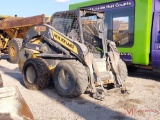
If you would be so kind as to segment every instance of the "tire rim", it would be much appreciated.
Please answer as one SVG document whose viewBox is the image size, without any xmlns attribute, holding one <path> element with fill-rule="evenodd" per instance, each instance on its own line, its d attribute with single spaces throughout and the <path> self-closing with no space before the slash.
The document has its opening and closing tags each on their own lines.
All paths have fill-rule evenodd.
<svg viewBox="0 0 160 120">
<path fill-rule="evenodd" d="M 61 88 L 65 90 L 69 89 L 70 84 L 70 80 L 71 76 L 69 72 L 65 70 L 61 70 L 58 77 L 58 81 Z"/>
<path fill-rule="evenodd" d="M 14 58 L 16 57 L 16 50 L 15 46 L 11 46 L 10 49 L 10 56 Z"/>
<path fill-rule="evenodd" d="M 31 84 L 35 83 L 36 81 L 36 72 L 34 68 L 35 67 L 29 66 L 26 71 L 26 73 L 27 81 Z"/>
</svg>

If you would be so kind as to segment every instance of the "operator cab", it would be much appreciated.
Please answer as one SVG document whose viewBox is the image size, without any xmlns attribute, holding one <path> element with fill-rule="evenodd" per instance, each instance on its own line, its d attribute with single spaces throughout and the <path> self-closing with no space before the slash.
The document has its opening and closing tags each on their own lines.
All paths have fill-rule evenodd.
<svg viewBox="0 0 160 120">
<path fill-rule="evenodd" d="M 58 12 L 53 15 L 54 19 L 52 19 L 51 24 L 56 30 L 72 39 L 73 41 L 77 41 L 87 46 L 89 51 L 96 54 L 100 54 L 101 55 L 103 51 L 102 39 L 106 39 L 104 37 L 104 14 L 103 12 L 99 12 L 87 10 L 80 9 L 82 10 L 77 9 L 77 10 L 62 12 Z"/>
</svg>

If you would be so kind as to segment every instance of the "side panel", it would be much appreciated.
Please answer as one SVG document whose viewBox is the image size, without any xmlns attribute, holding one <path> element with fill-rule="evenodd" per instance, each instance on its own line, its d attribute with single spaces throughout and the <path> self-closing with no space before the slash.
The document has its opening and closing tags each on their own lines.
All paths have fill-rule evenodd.
<svg viewBox="0 0 160 120">
<path fill-rule="evenodd" d="M 118 48 L 121 53 L 128 53 L 132 55 L 132 62 L 133 64 L 137 64 L 148 65 L 150 60 L 149 58 L 150 54 L 150 48 L 151 44 L 150 40 L 151 36 L 151 32 L 152 14 L 152 0 L 134 0 L 135 2 L 135 13 L 134 34 L 134 43 L 132 47 L 120 47 Z M 93 1 L 89 1 L 81 3 L 70 5 L 70 9 L 73 9 L 81 7 L 87 7 L 95 5 L 100 5 L 112 2 L 115 2 L 115 0 L 100 0 L 102 1 L 95 0 L 91 0 Z M 128 1 L 133 1 L 131 0 L 125 0 Z M 119 9 L 124 9 L 122 8 L 116 8 Z M 119 2 L 118 0 L 116 1 Z M 106 11 L 107 13 L 107 8 Z M 107 15 L 106 18 L 107 20 Z"/>
<path fill-rule="evenodd" d="M 74 4 L 71 4 L 69 7 L 70 10 L 73 10 L 81 7 L 85 7 L 95 5 L 106 3 L 119 1 L 121 0 L 88 0 L 85 2 L 78 3 Z"/>
<path fill-rule="evenodd" d="M 160 0 L 153 0 L 154 5 L 153 10 L 154 11 L 160 11 Z"/>
<path fill-rule="evenodd" d="M 137 64 L 148 65 L 150 60 L 149 61 L 150 49 L 151 41 L 150 43 L 151 33 L 150 35 L 151 31 L 152 15 L 152 0 L 136 0 L 135 3 L 135 18 L 134 35 L 134 43 L 133 47 L 129 48 L 119 48 L 120 53 L 121 52 L 128 53 L 128 52 L 132 54 L 132 62 L 133 64 Z"/>
<path fill-rule="evenodd" d="M 154 10 L 153 14 L 153 18 L 152 33 L 152 60 L 153 68 L 156 70 L 160 70 L 160 9 L 159 5 L 160 7 L 160 2 L 159 0 L 155 0 L 154 9 L 152 10 Z"/>
</svg>

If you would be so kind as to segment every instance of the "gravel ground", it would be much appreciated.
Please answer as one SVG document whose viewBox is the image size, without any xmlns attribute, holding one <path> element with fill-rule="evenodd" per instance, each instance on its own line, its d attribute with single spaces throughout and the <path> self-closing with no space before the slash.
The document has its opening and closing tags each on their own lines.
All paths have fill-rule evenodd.
<svg viewBox="0 0 160 120">
<path fill-rule="evenodd" d="M 90 120 L 132 120 L 136 119 L 143 120 L 159 120 L 160 118 L 160 73 L 144 70 L 139 70 L 135 73 L 129 74 L 126 84 L 128 91 L 129 89 L 129 94 L 123 95 L 118 92 L 119 91 L 109 92 L 104 101 L 99 101 L 92 98 L 87 93 L 77 98 L 71 99 L 63 98 L 57 95 L 54 89 L 53 85 L 49 86 L 46 90 L 34 91 L 26 89 L 23 83 L 22 76 L 18 69 L 18 65 L 9 63 L 5 60 L 0 60 L 0 72 L 3 78 L 4 86 L 17 86 L 30 108 L 36 120 L 85 120 L 83 119 Z"/>
</svg>

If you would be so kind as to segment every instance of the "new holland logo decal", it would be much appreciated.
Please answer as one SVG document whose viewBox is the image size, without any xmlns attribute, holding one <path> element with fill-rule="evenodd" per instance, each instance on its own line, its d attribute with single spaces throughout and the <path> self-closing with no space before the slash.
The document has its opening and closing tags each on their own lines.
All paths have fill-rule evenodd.
<svg viewBox="0 0 160 120">
<path fill-rule="evenodd" d="M 78 54 L 78 52 L 77 48 L 73 43 L 62 36 L 58 33 L 54 31 L 53 32 L 54 40 L 56 41 L 65 47 L 77 54 Z"/>
</svg>

